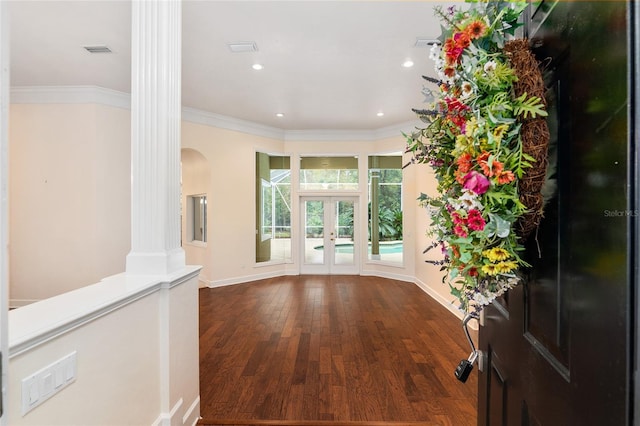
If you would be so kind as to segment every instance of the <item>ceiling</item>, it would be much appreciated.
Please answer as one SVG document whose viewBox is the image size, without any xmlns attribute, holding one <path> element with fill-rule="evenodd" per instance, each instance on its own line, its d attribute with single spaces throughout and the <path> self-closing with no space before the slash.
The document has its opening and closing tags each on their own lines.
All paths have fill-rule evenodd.
<svg viewBox="0 0 640 426">
<path fill-rule="evenodd" d="M 428 47 L 415 47 L 416 39 L 435 39 L 440 33 L 440 25 L 433 15 L 434 6 L 441 3 L 430 1 L 207 1 L 183 0 L 182 102 L 185 107 L 285 130 L 374 130 L 411 122 L 416 118 L 411 108 L 423 106 L 422 75 L 433 75 L 433 63 L 428 58 Z M 69 86 L 92 85 L 130 93 L 130 77 L 131 5 L 129 1 L 23 1 L 9 1 L 12 86 Z M 231 53 L 228 43 L 254 41 L 258 52 Z M 107 45 L 113 53 L 90 54 L 84 49 L 85 45 Z M 407 58 L 416 64 L 409 69 L 401 65 Z M 265 67 L 260 72 L 251 68 L 257 61 Z"/>
</svg>

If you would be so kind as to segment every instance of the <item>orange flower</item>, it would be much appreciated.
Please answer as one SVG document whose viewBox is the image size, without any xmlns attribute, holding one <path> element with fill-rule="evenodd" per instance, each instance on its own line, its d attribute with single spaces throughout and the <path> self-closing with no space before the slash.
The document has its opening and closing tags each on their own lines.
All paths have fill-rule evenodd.
<svg viewBox="0 0 640 426">
<path fill-rule="evenodd" d="M 477 157 L 477 161 L 486 177 L 496 176 L 502 173 L 504 167 L 503 163 L 493 160 L 491 166 L 487 163 L 490 155 L 491 154 L 485 151 L 481 155 Z"/>
<path fill-rule="evenodd" d="M 469 46 L 471 40 L 469 35 L 465 32 L 459 32 L 454 34 L 453 38 L 455 41 L 456 47 L 464 49 L 465 48 Z"/>
<path fill-rule="evenodd" d="M 465 172 L 461 172 L 460 170 L 456 170 L 454 173 L 456 180 L 460 185 L 464 185 L 465 181 L 465 179 L 464 179 L 467 173 Z"/>
<path fill-rule="evenodd" d="M 498 161 L 493 161 L 491 171 L 492 174 L 497 176 L 503 172 L 504 167 L 503 163 L 502 163 Z"/>
<path fill-rule="evenodd" d="M 486 33 L 487 27 L 485 23 L 481 20 L 477 20 L 472 22 L 466 27 L 465 32 L 471 39 L 477 39 L 481 37 Z"/>
<path fill-rule="evenodd" d="M 444 75 L 450 78 L 452 78 L 454 77 L 456 73 L 456 69 L 452 66 L 448 66 L 443 69 L 443 71 Z"/>
<path fill-rule="evenodd" d="M 509 183 L 515 180 L 515 177 L 512 171 L 502 171 L 498 174 L 497 175 L 497 179 L 499 184 L 504 184 Z"/>
<path fill-rule="evenodd" d="M 486 163 L 490 155 L 490 153 L 486 151 L 483 151 L 482 154 L 477 157 L 478 164 L 479 163 Z"/>
<path fill-rule="evenodd" d="M 466 173 L 471 169 L 472 165 L 472 158 L 470 154 L 469 153 L 465 153 L 458 157 L 457 161 L 458 169 L 460 173 Z"/>
</svg>

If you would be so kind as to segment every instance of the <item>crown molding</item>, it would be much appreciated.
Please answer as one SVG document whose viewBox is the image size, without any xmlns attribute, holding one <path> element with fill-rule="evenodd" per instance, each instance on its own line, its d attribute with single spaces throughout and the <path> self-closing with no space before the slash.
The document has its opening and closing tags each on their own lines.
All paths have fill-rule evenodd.
<svg viewBox="0 0 640 426">
<path fill-rule="evenodd" d="M 213 127 L 226 129 L 268 138 L 276 139 L 281 141 L 285 139 L 286 131 L 281 129 L 231 117 L 213 113 L 188 107 L 182 107 L 182 120 Z"/>
<path fill-rule="evenodd" d="M 413 121 L 371 130 L 336 130 L 328 129 L 306 130 L 287 130 L 188 107 L 182 107 L 182 120 L 198 124 L 240 132 L 262 137 L 291 142 L 349 141 L 377 141 L 382 139 L 400 136 L 403 132 L 409 133 L 421 124 L 420 120 Z M 126 109 L 131 109 L 131 95 L 127 93 L 95 86 L 17 86 L 11 88 L 10 99 L 10 104 L 81 104 L 92 103 Z"/>
<path fill-rule="evenodd" d="M 130 109 L 130 94 L 100 87 L 94 86 L 20 86 L 11 88 L 10 99 L 10 104 L 78 104 L 93 103 L 125 109 Z"/>
<path fill-rule="evenodd" d="M 329 129 L 307 130 L 285 130 L 285 141 L 308 141 L 312 142 L 329 141 L 366 141 L 368 142 L 377 141 L 388 138 L 401 136 L 402 133 L 411 133 L 421 122 L 417 120 L 371 130 L 333 130 Z"/>
</svg>

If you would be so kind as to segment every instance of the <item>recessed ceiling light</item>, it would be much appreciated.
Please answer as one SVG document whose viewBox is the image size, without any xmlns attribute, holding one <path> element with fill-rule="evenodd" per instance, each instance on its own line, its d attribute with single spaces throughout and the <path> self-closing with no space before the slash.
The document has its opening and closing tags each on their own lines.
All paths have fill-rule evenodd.
<svg viewBox="0 0 640 426">
<path fill-rule="evenodd" d="M 252 68 L 255 70 L 261 70 L 263 69 L 263 65 L 262 65 L 258 63 L 254 64 L 253 63 Z"/>
<path fill-rule="evenodd" d="M 412 60 L 408 59 L 402 64 L 403 67 L 408 68 L 412 67 L 414 64 L 414 62 Z"/>
<path fill-rule="evenodd" d="M 376 114 L 379 118 L 380 117 L 384 116 L 384 112 L 379 112 Z"/>
<path fill-rule="evenodd" d="M 279 117 L 284 117 L 284 113 L 276 113 L 276 116 Z"/>
</svg>

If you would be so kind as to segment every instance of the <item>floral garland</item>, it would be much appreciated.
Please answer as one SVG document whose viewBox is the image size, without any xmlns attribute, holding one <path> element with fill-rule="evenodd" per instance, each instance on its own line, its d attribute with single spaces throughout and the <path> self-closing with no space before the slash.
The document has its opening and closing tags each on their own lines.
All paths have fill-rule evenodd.
<svg viewBox="0 0 640 426">
<path fill-rule="evenodd" d="M 444 259 L 427 261 L 446 269 L 451 293 L 460 301 L 460 308 L 468 314 L 476 315 L 496 298 L 519 283 L 518 268 L 529 266 L 520 256 L 523 247 L 516 229 L 518 221 L 531 211 L 521 200 L 518 183 L 532 170 L 547 165 L 523 151 L 521 128 L 526 119 L 546 117 L 544 98 L 524 93 L 517 95 L 514 89 L 518 76 L 505 49 L 506 38 L 513 35 L 519 25 L 518 20 L 527 3 L 513 4 L 491 1 L 477 4 L 468 10 L 452 7 L 445 9 L 436 7 L 435 11 L 443 23 L 441 43 L 433 46 L 430 56 L 435 62 L 435 69 L 439 79 L 423 77 L 438 88 L 435 92 L 427 88 L 422 91 L 432 103 L 429 109 L 414 110 L 427 126 L 407 136 L 407 151 L 412 153 L 412 163 L 428 163 L 434 170 L 440 196 L 431 197 L 422 193 L 418 201 L 430 210 L 432 222 L 429 234 L 436 240 L 426 251 L 440 246 Z"/>
</svg>

